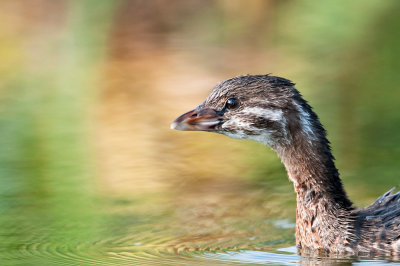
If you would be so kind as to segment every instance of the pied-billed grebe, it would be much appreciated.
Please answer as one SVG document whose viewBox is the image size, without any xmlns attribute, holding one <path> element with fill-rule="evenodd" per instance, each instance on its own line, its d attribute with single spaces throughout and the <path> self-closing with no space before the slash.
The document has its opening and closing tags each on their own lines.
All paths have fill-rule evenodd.
<svg viewBox="0 0 400 266">
<path fill-rule="evenodd" d="M 267 75 L 247 75 L 233 78 L 218 84 L 203 103 L 195 109 L 180 116 L 171 125 L 172 129 L 217 132 L 233 138 L 254 140 L 269 146 L 276 152 L 285 166 L 290 180 L 294 183 L 294 188 L 297 194 L 296 227 L 296 242 L 299 247 L 336 253 L 377 254 L 398 255 L 400 251 L 400 193 L 395 194 L 389 191 L 368 207 L 361 209 L 354 207 L 344 191 L 324 129 L 312 109 L 290 81 L 283 78 Z"/>
</svg>

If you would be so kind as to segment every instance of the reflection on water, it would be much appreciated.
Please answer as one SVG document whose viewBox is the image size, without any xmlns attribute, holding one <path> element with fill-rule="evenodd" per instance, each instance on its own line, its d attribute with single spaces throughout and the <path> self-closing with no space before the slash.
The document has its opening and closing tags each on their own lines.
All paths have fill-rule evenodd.
<svg viewBox="0 0 400 266">
<path fill-rule="evenodd" d="M 198 105 L 218 81 L 238 74 L 271 72 L 291 78 L 315 108 L 330 133 L 346 188 L 357 204 L 365 205 L 398 183 L 399 138 L 397 132 L 400 119 L 397 109 L 400 93 L 392 84 L 398 84 L 399 41 L 396 32 L 400 23 L 399 16 L 393 16 L 400 8 L 398 1 L 354 1 L 345 5 L 304 1 L 199 1 L 109 1 L 105 0 L 71 1 L 41 0 L 23 4 L 19 1 L 1 1 L 0 12 L 3 22 L 0 26 L 0 135 L 0 265 L 100 264 L 104 265 L 251 264 L 367 264 L 369 260 L 361 258 L 329 258 L 296 254 L 294 236 L 295 194 L 278 159 L 269 149 L 255 143 L 234 140 L 214 134 L 169 131 L 169 124 L 177 115 Z M 389 262 L 373 260 L 374 265 Z"/>
<path fill-rule="evenodd" d="M 250 264 L 259 264 L 266 265 L 270 264 L 274 265 L 278 264 L 283 265 L 296 265 L 300 262 L 305 260 L 299 256 L 286 254 L 277 254 L 265 252 L 245 250 L 246 251 L 235 252 L 229 251 L 222 253 L 207 253 L 203 254 L 202 258 L 210 258 L 211 260 L 215 260 L 219 262 L 234 262 Z"/>
</svg>

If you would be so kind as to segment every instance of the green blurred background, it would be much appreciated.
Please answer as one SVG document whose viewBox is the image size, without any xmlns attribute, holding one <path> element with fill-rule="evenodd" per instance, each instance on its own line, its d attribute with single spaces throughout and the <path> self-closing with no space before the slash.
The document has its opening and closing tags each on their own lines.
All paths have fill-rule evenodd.
<svg viewBox="0 0 400 266">
<path fill-rule="evenodd" d="M 50 0 L 14 1 L 5 0 L 0 2 L 0 148 L 0 258 L 4 264 L 33 263 L 87 263 L 99 260 L 106 262 L 141 260 L 149 254 L 156 260 L 163 256 L 179 260 L 171 254 L 204 250 L 214 251 L 239 248 L 265 250 L 294 244 L 295 195 L 283 167 L 274 153 L 260 144 L 230 139 L 216 134 L 171 131 L 168 124 L 178 115 L 200 104 L 217 82 L 237 75 L 270 73 L 291 79 L 319 115 L 329 134 L 337 164 L 349 195 L 357 205 L 364 206 L 400 182 L 400 134 L 399 90 L 400 76 L 400 0 L 313 1 L 309 0 L 117 0 L 54 1 Z"/>
</svg>

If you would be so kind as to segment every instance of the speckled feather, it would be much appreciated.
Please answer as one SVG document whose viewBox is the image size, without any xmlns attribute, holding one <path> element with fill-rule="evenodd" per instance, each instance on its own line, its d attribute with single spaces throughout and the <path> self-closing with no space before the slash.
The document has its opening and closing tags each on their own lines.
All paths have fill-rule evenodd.
<svg viewBox="0 0 400 266">
<path fill-rule="evenodd" d="M 351 202 L 344 191 L 324 129 L 310 106 L 295 88 L 293 83 L 286 79 L 268 75 L 248 75 L 236 77 L 222 82 L 215 87 L 202 105 L 197 109 L 210 108 L 220 111 L 228 98 L 234 97 L 240 100 L 241 106 L 224 114 L 224 122 L 214 130 L 217 132 L 234 138 L 251 139 L 266 144 L 276 151 L 286 168 L 289 178 L 293 182 L 297 197 L 296 224 L 296 240 L 299 247 L 314 250 L 323 250 L 327 252 L 361 254 L 381 254 L 394 255 L 400 253 L 400 192 L 394 194 L 391 190 L 365 209 L 357 209 Z"/>
</svg>

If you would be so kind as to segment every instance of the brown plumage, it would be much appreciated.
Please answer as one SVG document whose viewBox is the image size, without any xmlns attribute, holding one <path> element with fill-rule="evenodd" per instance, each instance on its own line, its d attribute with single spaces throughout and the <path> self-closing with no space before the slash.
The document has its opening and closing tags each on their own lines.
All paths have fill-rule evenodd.
<svg viewBox="0 0 400 266">
<path fill-rule="evenodd" d="M 251 139 L 269 146 L 276 152 L 285 166 L 290 180 L 294 183 L 294 188 L 297 194 L 296 227 L 296 242 L 300 248 L 338 253 L 399 255 L 400 251 L 400 192 L 394 194 L 392 189 L 368 207 L 361 209 L 356 208 L 347 197 L 336 169 L 326 133 L 312 109 L 290 81 L 279 77 L 264 75 L 246 75 L 233 78 L 220 83 L 211 92 L 203 104 L 179 117 L 172 123 L 171 127 L 180 130 L 200 130 L 220 133 L 234 138 Z"/>
</svg>

